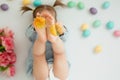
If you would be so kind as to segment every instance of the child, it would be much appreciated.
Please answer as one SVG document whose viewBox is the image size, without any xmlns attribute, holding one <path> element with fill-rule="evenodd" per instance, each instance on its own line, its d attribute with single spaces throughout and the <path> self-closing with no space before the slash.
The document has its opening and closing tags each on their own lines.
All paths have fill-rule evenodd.
<svg viewBox="0 0 120 80">
<path fill-rule="evenodd" d="M 29 67 L 28 68 L 27 70 L 28 72 L 33 74 L 35 80 L 67 80 L 69 71 L 69 66 L 66 58 L 64 45 L 63 41 L 65 41 L 65 37 L 67 32 L 67 29 L 63 26 L 58 23 L 57 22 L 56 16 L 56 12 L 54 8 L 52 6 L 46 5 L 39 5 L 33 12 L 33 18 L 40 17 L 46 18 L 45 19 L 46 23 L 44 27 L 43 28 L 39 28 L 34 24 L 30 25 L 28 28 L 26 32 L 26 34 L 33 43 L 33 46 L 32 46 L 28 60 L 29 62 L 27 63 Z M 62 32 L 56 31 L 60 34 L 56 36 L 51 34 L 50 29 L 53 25 L 59 26 L 58 27 L 58 28 L 62 30 Z M 57 6 L 65 6 L 64 4 L 59 1 L 61 0 L 56 0 L 54 7 Z M 23 12 L 29 11 L 31 10 L 32 12 L 32 9 L 28 7 L 24 6 L 25 7 L 22 7 Z M 57 30 L 57 26 L 56 28 Z"/>
</svg>

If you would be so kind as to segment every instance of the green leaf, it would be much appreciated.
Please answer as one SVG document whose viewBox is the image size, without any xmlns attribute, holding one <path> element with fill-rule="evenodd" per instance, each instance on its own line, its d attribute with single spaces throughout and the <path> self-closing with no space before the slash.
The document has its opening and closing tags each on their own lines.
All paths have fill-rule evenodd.
<svg viewBox="0 0 120 80">
<path fill-rule="evenodd" d="M 0 66 L 0 71 L 4 71 L 9 67 L 4 67 Z"/>
<path fill-rule="evenodd" d="M 5 47 L 1 46 L 0 47 L 0 52 L 1 52 L 5 51 Z"/>
</svg>

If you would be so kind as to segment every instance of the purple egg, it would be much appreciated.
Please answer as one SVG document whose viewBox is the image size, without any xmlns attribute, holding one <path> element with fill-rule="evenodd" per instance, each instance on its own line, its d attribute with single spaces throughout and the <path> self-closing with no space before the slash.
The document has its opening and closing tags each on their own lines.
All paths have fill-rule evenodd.
<svg viewBox="0 0 120 80">
<path fill-rule="evenodd" d="M 10 7 L 6 4 L 1 4 L 1 6 L 0 6 L 3 11 L 7 11 L 9 8 Z"/>
<path fill-rule="evenodd" d="M 97 9 L 93 7 L 91 8 L 90 9 L 90 13 L 94 15 L 97 14 Z"/>
</svg>

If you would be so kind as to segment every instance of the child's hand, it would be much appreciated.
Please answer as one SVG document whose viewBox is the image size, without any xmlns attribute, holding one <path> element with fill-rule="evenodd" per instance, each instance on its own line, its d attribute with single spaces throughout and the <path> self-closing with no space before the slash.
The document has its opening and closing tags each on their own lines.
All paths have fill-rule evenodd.
<svg viewBox="0 0 120 80">
<path fill-rule="evenodd" d="M 34 27 L 43 28 L 45 27 L 45 18 L 41 17 L 38 17 L 34 18 L 34 19 L 33 23 Z"/>
<path fill-rule="evenodd" d="M 56 25 L 55 23 L 56 30 L 58 34 L 59 35 L 63 34 L 66 30 L 63 26 L 62 24 L 57 22 Z"/>
<path fill-rule="evenodd" d="M 43 43 L 45 43 L 47 40 L 46 31 L 46 27 L 41 28 L 37 27 L 36 28 L 34 24 L 33 23 L 34 28 L 38 35 L 37 39 L 41 41 Z"/>
<path fill-rule="evenodd" d="M 54 18 L 49 16 L 49 17 L 46 18 L 46 26 L 50 26 L 54 24 L 55 24 L 55 22 Z"/>
<path fill-rule="evenodd" d="M 41 16 L 45 18 L 46 22 L 46 25 L 47 27 L 52 25 L 55 24 L 55 19 L 50 13 L 46 12 L 47 13 L 42 13 Z"/>
</svg>

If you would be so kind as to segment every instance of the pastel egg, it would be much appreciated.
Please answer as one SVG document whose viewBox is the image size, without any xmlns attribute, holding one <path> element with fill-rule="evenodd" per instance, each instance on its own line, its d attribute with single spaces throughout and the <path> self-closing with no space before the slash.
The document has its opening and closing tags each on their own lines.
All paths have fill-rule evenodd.
<svg viewBox="0 0 120 80">
<path fill-rule="evenodd" d="M 82 24 L 81 29 L 83 31 L 88 29 L 88 24 Z"/>
<path fill-rule="evenodd" d="M 109 21 L 109 23 L 108 21 L 106 25 L 107 29 L 109 29 L 109 30 L 114 28 L 114 22 L 113 21 Z"/>
<path fill-rule="evenodd" d="M 23 5 L 27 5 L 31 4 L 31 0 L 23 0 L 22 4 L 23 2 Z"/>
<path fill-rule="evenodd" d="M 99 20 L 95 20 L 93 23 L 93 27 L 95 27 L 96 28 L 101 26 L 101 21 Z"/>
<path fill-rule="evenodd" d="M 76 3 L 72 1 L 69 1 L 67 4 L 68 7 L 71 8 L 75 7 L 76 5 Z"/>
<path fill-rule="evenodd" d="M 42 4 L 41 0 L 35 0 L 33 3 L 34 6 L 37 7 L 41 5 Z"/>
<path fill-rule="evenodd" d="M 114 33 L 115 38 L 116 37 L 120 37 L 120 30 L 115 30 Z"/>
<path fill-rule="evenodd" d="M 88 30 L 84 30 L 82 34 L 83 37 L 89 37 L 91 33 L 90 30 L 86 29 Z"/>
<path fill-rule="evenodd" d="M 109 1 L 105 1 L 102 5 L 103 10 L 104 9 L 108 9 L 110 6 L 110 2 Z"/>
<path fill-rule="evenodd" d="M 97 15 L 97 11 L 98 12 L 96 8 L 92 7 L 93 8 L 89 8 L 91 9 L 89 10 L 91 14 L 95 15 L 96 13 Z"/>
<path fill-rule="evenodd" d="M 7 11 L 9 8 L 9 6 L 8 5 L 4 3 L 5 4 L 1 4 L 1 6 L 0 6 L 3 11 Z"/>
<path fill-rule="evenodd" d="M 80 8 L 81 10 L 85 8 L 85 6 L 83 2 L 78 2 L 77 6 L 79 10 Z"/>
<path fill-rule="evenodd" d="M 102 52 L 102 46 L 101 45 L 97 45 L 94 49 L 95 54 L 96 53 L 98 53 Z"/>
</svg>

